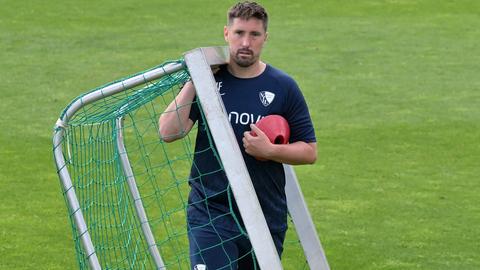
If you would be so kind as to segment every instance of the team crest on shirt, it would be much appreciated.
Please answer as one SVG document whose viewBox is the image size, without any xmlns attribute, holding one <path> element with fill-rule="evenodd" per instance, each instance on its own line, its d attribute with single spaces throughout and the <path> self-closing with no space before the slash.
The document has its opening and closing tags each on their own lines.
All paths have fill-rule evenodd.
<svg viewBox="0 0 480 270">
<path fill-rule="evenodd" d="M 274 99 L 275 98 L 275 94 L 271 92 L 267 91 L 262 91 L 259 93 L 259 97 L 262 104 L 266 107 L 270 105 Z"/>
</svg>

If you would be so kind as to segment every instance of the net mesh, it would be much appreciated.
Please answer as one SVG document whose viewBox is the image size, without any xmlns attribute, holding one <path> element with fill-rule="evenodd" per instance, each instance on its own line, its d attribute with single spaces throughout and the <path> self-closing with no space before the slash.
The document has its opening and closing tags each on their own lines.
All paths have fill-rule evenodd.
<svg viewBox="0 0 480 270">
<path fill-rule="evenodd" d="M 167 144 L 158 136 L 158 118 L 190 78 L 187 70 L 183 69 L 156 80 L 147 82 L 84 106 L 71 118 L 59 144 L 53 147 L 62 147 L 68 171 L 71 177 L 74 189 L 98 258 L 103 269 L 156 269 L 155 263 L 149 251 L 149 246 L 141 228 L 147 222 L 155 238 L 155 244 L 167 269 L 190 269 L 188 234 L 186 219 L 186 210 L 188 206 L 189 174 L 193 162 L 196 127 L 182 139 Z M 309 269 L 302 251 L 292 222 L 290 221 L 282 262 L 285 269 Z M 78 232 L 73 219 L 75 209 L 68 208 L 70 217 L 77 260 L 80 269 L 89 269 L 88 254 L 82 249 L 80 232 Z M 143 222 L 138 216 L 134 205 L 140 201 L 148 218 Z M 133 179 L 141 198 L 134 198 L 129 188 L 128 181 Z M 132 77 L 133 75 L 85 93 L 73 101 L 82 100 L 87 94 Z M 218 245 L 222 245 L 232 239 L 222 239 Z M 168 62 L 158 66 L 161 67 L 172 63 Z M 224 269 L 232 269 L 227 264 Z M 211 149 L 215 151 L 212 140 Z M 63 190 L 65 198 L 67 190 Z"/>
</svg>

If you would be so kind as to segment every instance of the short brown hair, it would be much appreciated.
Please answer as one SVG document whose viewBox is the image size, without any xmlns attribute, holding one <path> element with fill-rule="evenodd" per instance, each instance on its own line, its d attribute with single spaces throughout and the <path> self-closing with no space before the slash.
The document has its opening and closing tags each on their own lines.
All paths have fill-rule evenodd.
<svg viewBox="0 0 480 270">
<path fill-rule="evenodd" d="M 239 2 L 230 8 L 228 12 L 228 25 L 232 25 L 233 19 L 238 18 L 242 19 L 247 20 L 251 18 L 255 18 L 261 20 L 263 23 L 265 32 L 267 30 L 268 22 L 268 15 L 265 9 L 259 4 L 255 2 L 243 1 L 244 2 Z"/>
</svg>

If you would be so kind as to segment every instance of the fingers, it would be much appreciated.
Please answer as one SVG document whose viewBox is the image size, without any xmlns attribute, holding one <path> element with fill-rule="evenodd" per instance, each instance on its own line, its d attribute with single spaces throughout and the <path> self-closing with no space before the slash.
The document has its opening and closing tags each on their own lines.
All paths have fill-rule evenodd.
<svg viewBox="0 0 480 270">
<path fill-rule="evenodd" d="M 265 133 L 255 125 L 251 123 L 251 131 L 244 132 L 242 140 L 244 149 L 246 153 L 252 156 L 258 160 L 264 161 L 268 160 L 265 153 L 268 153 L 270 145 L 270 141 Z"/>
<path fill-rule="evenodd" d="M 252 131 L 248 131 L 244 132 L 242 140 L 244 149 L 245 149 L 247 153 L 251 154 L 257 152 L 261 152 L 265 145 L 269 143 L 270 142 L 265 133 L 254 124 L 250 124 L 251 130 Z"/>
<path fill-rule="evenodd" d="M 264 132 L 254 124 L 250 124 L 250 126 L 251 130 L 255 132 L 257 135 L 264 134 Z"/>
<path fill-rule="evenodd" d="M 263 136 L 264 133 L 256 126 L 256 125 L 252 124 L 249 126 L 251 127 L 251 131 L 246 131 L 243 133 L 244 137 L 244 138 L 251 139 L 251 138 L 259 136 Z"/>
<path fill-rule="evenodd" d="M 242 134 L 244 135 L 242 139 L 243 145 L 246 150 L 247 150 L 249 145 L 250 145 L 250 141 L 255 137 L 257 136 L 256 134 L 252 134 L 251 131 L 246 131 Z"/>
<path fill-rule="evenodd" d="M 212 73 L 215 74 L 220 70 L 220 66 L 218 65 L 214 65 L 212 66 L 211 67 Z"/>
</svg>

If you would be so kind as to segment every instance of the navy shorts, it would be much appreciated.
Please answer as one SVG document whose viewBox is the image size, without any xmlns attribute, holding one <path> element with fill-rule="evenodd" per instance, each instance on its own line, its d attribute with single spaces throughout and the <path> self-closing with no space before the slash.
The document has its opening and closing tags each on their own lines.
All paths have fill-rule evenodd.
<svg viewBox="0 0 480 270">
<path fill-rule="evenodd" d="M 209 225 L 194 227 L 190 224 L 188 235 L 189 239 L 191 270 L 235 270 L 240 269 L 245 270 L 256 269 L 260 269 L 256 261 L 252 246 L 247 236 L 240 232 L 236 232 L 220 229 L 216 226 Z M 278 253 L 280 257 L 283 250 L 283 242 L 285 238 L 285 231 L 271 234 Z"/>
</svg>

